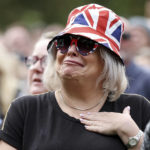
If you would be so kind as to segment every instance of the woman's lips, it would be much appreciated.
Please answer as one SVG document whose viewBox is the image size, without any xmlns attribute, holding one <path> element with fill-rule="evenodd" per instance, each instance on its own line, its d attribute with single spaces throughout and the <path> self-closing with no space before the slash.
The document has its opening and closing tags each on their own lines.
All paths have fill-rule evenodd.
<svg viewBox="0 0 150 150">
<path fill-rule="evenodd" d="M 76 65 L 83 66 L 81 67 L 85 66 L 81 63 L 77 61 L 71 60 L 66 60 L 65 59 L 64 64 Z"/>
<path fill-rule="evenodd" d="M 42 80 L 39 78 L 34 78 L 32 81 L 33 84 L 42 84 Z"/>
<path fill-rule="evenodd" d="M 34 79 L 33 82 L 42 82 L 42 80 L 40 79 Z"/>
</svg>

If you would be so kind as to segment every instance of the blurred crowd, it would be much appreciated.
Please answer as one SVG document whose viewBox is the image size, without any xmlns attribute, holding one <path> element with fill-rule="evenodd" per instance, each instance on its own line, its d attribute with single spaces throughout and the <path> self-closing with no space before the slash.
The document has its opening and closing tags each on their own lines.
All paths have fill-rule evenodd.
<svg viewBox="0 0 150 150">
<path fill-rule="evenodd" d="M 1 32 L 0 37 L 0 119 L 0 125 L 2 121 L 3 120 L 1 120 L 7 112 L 7 110 L 11 102 L 11 101 L 20 96 L 22 96 L 28 94 L 35 94 L 30 91 L 30 90 L 28 78 L 28 71 L 31 72 L 34 70 L 34 72 L 41 72 L 36 68 L 30 69 L 26 66 L 25 62 L 25 58 L 27 58 L 31 56 L 35 48 L 36 49 L 40 49 L 41 51 L 42 52 L 47 53 L 46 49 L 48 42 L 52 38 L 47 36 L 50 35 L 51 37 L 51 32 L 55 33 L 60 32 L 63 28 L 63 26 L 58 24 L 53 24 L 43 28 L 28 29 L 28 28 L 24 26 L 19 24 L 15 24 L 8 27 L 5 31 Z M 47 37 L 47 42 L 41 43 L 44 45 L 40 45 L 36 46 L 38 41 L 42 37 L 45 36 L 45 40 Z"/>
<path fill-rule="evenodd" d="M 0 114 L 1 114 L 0 118 L 2 118 L 6 113 L 11 101 L 16 98 L 28 94 L 35 94 L 30 91 L 28 79 L 28 69 L 25 64 L 25 57 L 28 57 L 32 55 L 34 49 L 37 42 L 43 34 L 47 34 L 50 32 L 55 32 L 57 33 L 63 29 L 63 26 L 58 24 L 53 24 L 48 26 L 44 28 L 29 29 L 21 25 L 16 24 L 7 28 L 5 31 L 1 32 L 0 39 Z M 125 31 L 123 35 L 123 38 L 121 42 L 121 52 L 124 62 L 126 69 L 126 74 L 128 77 L 129 83 L 128 87 L 126 91 L 127 93 L 131 93 L 140 94 L 144 96 L 150 101 L 150 18 L 135 16 L 127 19 L 127 18 L 122 17 L 125 24 Z M 46 45 L 44 49 L 46 50 Z M 48 44 L 48 41 L 45 43 Z M 1 125 L 1 119 L 0 122 Z"/>
<path fill-rule="evenodd" d="M 125 30 L 121 43 L 121 47 L 120 51 L 124 61 L 126 69 L 126 76 L 127 74 L 129 84 L 126 90 L 127 93 L 132 93 L 139 94 L 144 96 L 148 99 L 150 100 L 150 61 L 149 57 L 150 53 L 150 19 L 144 17 L 140 17 L 136 16 L 129 19 L 127 19 L 123 17 L 122 18 L 125 24 Z"/>
</svg>

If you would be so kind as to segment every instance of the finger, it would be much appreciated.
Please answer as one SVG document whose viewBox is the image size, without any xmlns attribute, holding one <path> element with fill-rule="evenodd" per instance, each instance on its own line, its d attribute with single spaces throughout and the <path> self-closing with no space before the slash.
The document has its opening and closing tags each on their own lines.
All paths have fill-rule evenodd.
<svg viewBox="0 0 150 150">
<path fill-rule="evenodd" d="M 91 126 L 85 125 L 86 130 L 99 133 L 103 133 L 102 132 L 98 126 Z"/>
<path fill-rule="evenodd" d="M 105 121 L 109 119 L 107 118 L 113 118 L 114 115 L 115 117 L 117 113 L 107 112 L 91 112 L 84 114 L 80 114 L 80 117 L 87 120 L 98 121 Z"/>
<path fill-rule="evenodd" d="M 85 114 L 80 114 L 80 117 L 83 119 L 89 120 L 93 120 L 93 121 L 97 119 L 96 115 L 94 115 L 91 113 L 87 113 Z"/>
<path fill-rule="evenodd" d="M 102 126 L 91 126 L 85 125 L 85 129 L 89 131 L 95 132 L 106 135 L 114 135 L 117 133 L 113 130 L 110 130 L 109 128 Z"/>
<path fill-rule="evenodd" d="M 94 126 L 98 125 L 98 122 L 96 121 L 92 121 L 80 118 L 80 122 L 83 124 L 87 125 L 88 126 Z"/>
<path fill-rule="evenodd" d="M 130 106 L 128 106 L 124 108 L 123 113 L 124 114 L 130 114 Z"/>
<path fill-rule="evenodd" d="M 95 121 L 100 119 L 102 116 L 103 115 L 99 112 L 89 112 L 85 114 L 80 114 L 80 117 L 84 119 L 91 120 Z"/>
</svg>

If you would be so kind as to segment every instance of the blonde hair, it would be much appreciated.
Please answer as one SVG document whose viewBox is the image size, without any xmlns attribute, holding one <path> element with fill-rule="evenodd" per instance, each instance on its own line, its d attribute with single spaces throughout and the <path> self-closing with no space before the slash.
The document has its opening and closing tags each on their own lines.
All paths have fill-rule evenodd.
<svg viewBox="0 0 150 150">
<path fill-rule="evenodd" d="M 128 82 L 127 78 L 125 74 L 125 67 L 119 59 L 118 56 L 114 56 L 117 55 L 112 53 L 114 52 L 110 52 L 110 50 L 104 47 L 100 47 L 99 49 L 100 53 L 100 57 L 104 60 L 104 66 L 103 71 L 100 76 L 101 80 L 103 80 L 103 84 L 102 87 L 104 91 L 108 93 L 108 96 L 110 101 L 114 101 L 118 99 L 120 96 L 125 90 L 127 88 Z"/>
<path fill-rule="evenodd" d="M 60 81 L 58 77 L 54 66 L 55 64 L 55 62 L 52 55 L 49 54 L 48 59 L 49 57 L 48 62 L 48 63 L 45 69 L 43 76 L 43 82 L 47 89 L 51 91 L 54 91 L 60 88 Z"/>
<path fill-rule="evenodd" d="M 50 91 L 54 91 L 60 88 L 59 79 L 57 76 L 54 65 L 54 60 L 53 56 L 49 54 L 48 57 L 48 62 L 46 66 L 45 70 L 43 74 L 43 82 L 46 88 Z M 42 39 L 50 39 L 50 40 L 58 34 L 58 32 L 46 32 L 48 33 L 44 33 L 41 38 Z"/>
<path fill-rule="evenodd" d="M 106 95 L 107 94 L 108 96 L 110 101 L 114 101 L 118 99 L 120 96 L 125 90 L 128 84 L 128 82 L 125 73 L 125 67 L 121 61 L 116 54 L 113 54 L 113 52 L 109 52 L 111 51 L 103 46 L 100 46 L 99 50 L 100 56 L 104 61 L 104 66 L 103 71 L 100 75 L 100 82 L 101 80 L 103 84 L 102 87 Z M 53 44 L 52 44 L 49 50 L 49 62 L 45 71 L 44 80 L 46 81 L 45 83 L 49 89 L 53 89 L 54 86 L 55 88 L 55 84 L 58 83 L 57 87 L 59 87 L 60 83 L 59 79 L 56 73 L 55 66 L 56 53 L 56 49 Z M 51 79 L 52 81 L 49 80 Z"/>
</svg>

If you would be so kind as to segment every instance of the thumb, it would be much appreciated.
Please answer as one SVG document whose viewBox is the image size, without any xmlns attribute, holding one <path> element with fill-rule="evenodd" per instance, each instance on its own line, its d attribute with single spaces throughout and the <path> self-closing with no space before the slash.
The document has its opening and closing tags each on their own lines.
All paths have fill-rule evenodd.
<svg viewBox="0 0 150 150">
<path fill-rule="evenodd" d="M 130 106 L 128 106 L 124 108 L 123 113 L 124 114 L 130 114 Z"/>
</svg>

